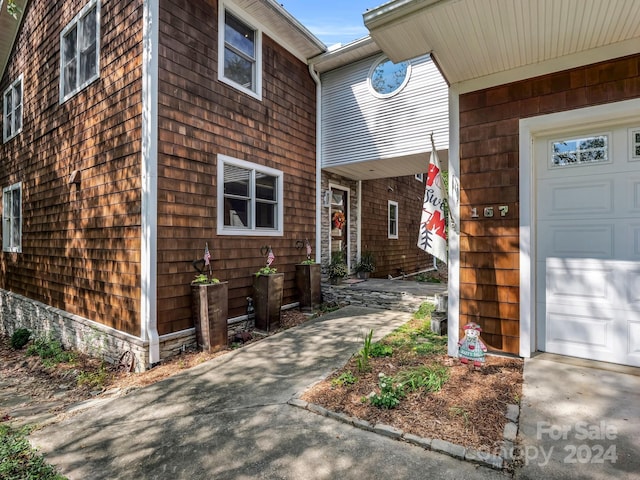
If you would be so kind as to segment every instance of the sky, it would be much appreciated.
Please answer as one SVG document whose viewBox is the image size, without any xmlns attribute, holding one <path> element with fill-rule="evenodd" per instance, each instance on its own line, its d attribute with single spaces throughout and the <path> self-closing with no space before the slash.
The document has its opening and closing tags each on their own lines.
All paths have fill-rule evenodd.
<svg viewBox="0 0 640 480">
<path fill-rule="evenodd" d="M 311 32 L 328 46 L 338 43 L 346 44 L 368 35 L 368 31 L 364 25 L 362 14 L 368 9 L 374 8 L 383 4 L 389 0 L 325 0 L 321 1 L 313 0 L 279 0 L 286 10 L 298 20 Z"/>
</svg>

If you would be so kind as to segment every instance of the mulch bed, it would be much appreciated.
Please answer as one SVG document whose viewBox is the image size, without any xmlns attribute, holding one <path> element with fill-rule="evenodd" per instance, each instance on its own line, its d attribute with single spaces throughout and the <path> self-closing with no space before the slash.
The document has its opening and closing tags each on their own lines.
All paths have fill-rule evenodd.
<svg viewBox="0 0 640 480">
<path fill-rule="evenodd" d="M 371 358 L 371 371 L 364 373 L 358 372 L 354 358 L 343 368 L 305 392 L 302 399 L 336 412 L 342 413 L 365 420 L 373 424 L 383 423 L 420 437 L 445 440 L 460 445 L 494 453 L 499 451 L 503 438 L 504 427 L 507 422 L 505 415 L 508 404 L 517 404 L 521 395 L 523 362 L 519 359 L 494 356 L 488 356 L 482 371 L 476 371 L 445 355 L 422 357 L 401 356 L 396 358 L 395 352 L 393 357 Z M 436 363 L 448 366 L 450 378 L 439 392 L 427 393 L 420 391 L 409 393 L 395 409 L 379 409 L 361 400 L 373 391 L 379 392 L 378 381 L 380 372 L 392 376 L 402 367 L 424 365 Z M 333 386 L 330 381 L 349 369 L 359 380 L 353 385 Z"/>
</svg>

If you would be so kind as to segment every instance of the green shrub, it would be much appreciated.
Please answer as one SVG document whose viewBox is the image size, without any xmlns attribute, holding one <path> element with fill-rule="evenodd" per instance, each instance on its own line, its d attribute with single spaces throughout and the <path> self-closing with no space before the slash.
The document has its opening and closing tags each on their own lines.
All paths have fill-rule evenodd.
<svg viewBox="0 0 640 480">
<path fill-rule="evenodd" d="M 376 342 L 371 345 L 370 352 L 370 357 L 389 357 L 393 355 L 393 350 L 392 346 L 380 343 L 381 342 Z"/>
<path fill-rule="evenodd" d="M 376 407 L 386 409 L 392 409 L 398 406 L 401 400 L 405 395 L 404 385 L 402 383 L 396 382 L 394 378 L 388 376 L 383 373 L 379 373 L 379 381 L 380 393 L 375 393 L 368 397 L 370 404 Z"/>
<path fill-rule="evenodd" d="M 358 352 L 356 362 L 357 367 L 358 371 L 363 372 L 368 371 L 370 367 L 369 360 L 371 356 L 371 347 L 372 343 L 373 329 L 371 329 L 368 334 L 365 334 L 363 338 L 363 345 L 362 349 Z"/>
<path fill-rule="evenodd" d="M 53 467 L 45 463 L 43 457 L 36 452 L 30 445 L 27 439 L 29 430 L 25 428 L 18 430 L 12 428 L 6 424 L 0 424 L 0 479 L 27 479 L 50 480 L 66 480 L 64 477 L 57 473 Z"/>
<path fill-rule="evenodd" d="M 335 387 L 340 387 L 346 385 L 350 385 L 355 384 L 358 380 L 358 378 L 354 376 L 351 371 L 346 371 L 337 377 L 331 380 L 331 385 Z"/>
<path fill-rule="evenodd" d="M 11 347 L 16 350 L 22 349 L 26 345 L 30 339 L 31 333 L 28 329 L 24 328 L 20 328 L 13 333 L 11 337 Z"/>
<path fill-rule="evenodd" d="M 50 367 L 60 363 L 69 363 L 75 361 L 75 355 L 71 352 L 64 351 L 60 342 L 54 340 L 49 337 L 37 338 L 27 349 L 27 354 L 33 356 L 39 356 L 42 360 L 43 365 Z"/>
</svg>

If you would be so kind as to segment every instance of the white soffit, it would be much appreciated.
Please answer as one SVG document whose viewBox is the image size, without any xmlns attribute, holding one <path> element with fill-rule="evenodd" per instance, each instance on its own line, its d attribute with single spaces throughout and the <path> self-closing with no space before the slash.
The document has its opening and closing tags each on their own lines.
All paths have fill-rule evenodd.
<svg viewBox="0 0 640 480">
<path fill-rule="evenodd" d="M 232 0 L 231 2 L 257 20 L 267 29 L 266 33 L 289 50 L 299 58 L 305 61 L 310 58 L 318 55 L 325 51 L 327 47 L 293 16 L 283 8 L 281 4 L 273 0 Z"/>
<path fill-rule="evenodd" d="M 372 37 L 387 55 L 395 62 L 415 57 L 427 53 L 433 54 L 444 76 L 450 84 L 456 84 L 553 61 L 551 72 L 573 67 L 577 61 L 586 64 L 640 52 L 640 1 L 635 0 L 396 0 L 364 13 L 364 21 Z M 563 65 L 562 58 L 578 57 L 580 60 L 569 60 Z M 599 52 L 591 57 L 588 52 Z"/>
<path fill-rule="evenodd" d="M 310 60 L 309 63 L 313 64 L 316 71 L 322 73 L 353 63 L 381 52 L 379 46 L 368 36 L 324 53 Z"/>
</svg>

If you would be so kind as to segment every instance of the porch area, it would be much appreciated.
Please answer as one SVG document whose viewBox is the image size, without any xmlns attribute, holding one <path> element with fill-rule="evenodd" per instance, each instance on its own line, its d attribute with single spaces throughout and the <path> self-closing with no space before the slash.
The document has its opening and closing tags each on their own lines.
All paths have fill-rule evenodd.
<svg viewBox="0 0 640 480">
<path fill-rule="evenodd" d="M 416 311 L 422 303 L 426 301 L 436 304 L 436 294 L 446 293 L 448 288 L 447 283 L 431 283 L 408 280 L 376 279 L 365 280 L 349 279 L 338 285 L 333 285 L 327 282 L 322 282 L 322 298 L 325 303 L 335 302 L 341 304 L 400 311 L 412 313 Z"/>
</svg>

